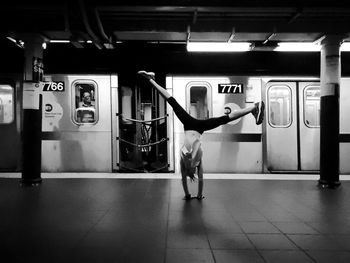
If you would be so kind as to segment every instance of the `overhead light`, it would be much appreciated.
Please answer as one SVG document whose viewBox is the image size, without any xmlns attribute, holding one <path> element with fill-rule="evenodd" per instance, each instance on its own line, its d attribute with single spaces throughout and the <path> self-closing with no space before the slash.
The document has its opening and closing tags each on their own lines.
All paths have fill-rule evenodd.
<svg viewBox="0 0 350 263">
<path fill-rule="evenodd" d="M 343 52 L 350 52 L 350 42 L 346 42 L 342 43 L 341 48 L 340 46 L 340 51 Z"/>
<path fill-rule="evenodd" d="M 70 40 L 50 40 L 50 43 L 70 43 Z"/>
<path fill-rule="evenodd" d="M 13 38 L 8 36 L 7 38 L 6 36 L 6 38 L 14 43 L 17 43 L 16 39 Z"/>
<path fill-rule="evenodd" d="M 196 42 L 188 42 L 187 45 L 187 51 L 190 52 L 243 52 L 251 50 L 251 43 L 247 42 Z"/>
<path fill-rule="evenodd" d="M 47 48 L 47 45 L 45 41 L 42 45 L 42 48 L 45 49 Z"/>
<path fill-rule="evenodd" d="M 295 51 L 300 52 L 317 52 L 321 51 L 322 46 L 319 41 L 318 43 L 312 42 L 282 42 L 277 44 L 279 45 L 273 51 L 291 52 Z M 341 44 L 340 49 L 341 52 L 350 52 L 350 42 L 345 42 Z"/>
<path fill-rule="evenodd" d="M 278 45 L 274 50 L 274 51 L 289 52 L 319 52 L 321 49 L 321 45 L 313 43 L 314 42 L 280 42 L 282 43 L 278 43 Z"/>
<path fill-rule="evenodd" d="M 6 38 L 17 45 L 18 47 L 23 48 L 24 48 L 24 42 L 21 40 L 17 40 L 13 38 L 8 36 L 7 38 L 6 36 Z"/>
</svg>

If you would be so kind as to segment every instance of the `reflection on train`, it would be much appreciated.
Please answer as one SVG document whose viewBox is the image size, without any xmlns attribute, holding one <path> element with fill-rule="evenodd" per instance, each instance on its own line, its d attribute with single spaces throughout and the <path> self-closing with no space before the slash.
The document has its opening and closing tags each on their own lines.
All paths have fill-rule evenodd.
<svg viewBox="0 0 350 263">
<path fill-rule="evenodd" d="M 140 81 L 132 85 L 118 85 L 118 75 L 53 75 L 45 76 L 45 83 L 61 83 L 65 87 L 59 90 L 41 91 L 43 97 L 42 128 L 42 172 L 179 172 L 179 153 L 184 134 L 183 127 L 166 102 L 152 87 Z M 230 123 L 207 132 L 202 136 L 202 146 L 204 150 L 203 160 L 205 172 L 212 173 L 318 172 L 319 168 L 320 114 L 320 84 L 318 79 L 301 77 L 231 76 L 182 76 L 169 74 L 166 78 L 166 88 L 187 111 L 196 118 L 203 119 L 222 115 L 224 111 L 247 107 L 262 99 L 266 104 L 266 117 L 262 126 L 256 126 L 253 116 L 249 115 Z M 21 167 L 20 133 L 21 129 L 21 89 L 19 80 L 15 78 L 11 81 L 0 81 L 0 122 L 1 154 L 0 171 L 19 171 Z M 340 89 L 340 173 L 350 173 L 350 164 L 346 153 L 350 151 L 349 135 L 350 129 L 349 101 L 350 97 L 350 79 L 342 78 Z"/>
</svg>

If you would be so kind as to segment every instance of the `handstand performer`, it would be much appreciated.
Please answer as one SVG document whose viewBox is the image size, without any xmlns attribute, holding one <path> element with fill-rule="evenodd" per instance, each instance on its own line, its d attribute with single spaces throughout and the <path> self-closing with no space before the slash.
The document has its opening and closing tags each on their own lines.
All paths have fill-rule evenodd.
<svg viewBox="0 0 350 263">
<path fill-rule="evenodd" d="M 193 117 L 185 111 L 169 93 L 154 80 L 154 72 L 139 71 L 138 73 L 150 81 L 151 84 L 155 87 L 171 106 L 175 114 L 184 126 L 185 135 L 184 144 L 181 148 L 180 157 L 180 163 L 182 179 L 182 183 L 185 195 L 184 199 L 188 200 L 192 199 L 191 195 L 189 192 L 187 184 L 187 176 L 192 180 L 194 180 L 196 171 L 198 178 L 198 193 L 196 197 L 199 201 L 205 197 L 202 195 L 203 189 L 203 172 L 202 157 L 203 153 L 200 141 L 200 137 L 205 131 L 210 130 L 242 117 L 250 113 L 252 113 L 256 120 L 256 124 L 259 125 L 262 123 L 264 116 L 264 104 L 262 101 L 256 103 L 252 106 L 242 109 L 233 111 L 227 115 L 201 120 Z"/>
</svg>

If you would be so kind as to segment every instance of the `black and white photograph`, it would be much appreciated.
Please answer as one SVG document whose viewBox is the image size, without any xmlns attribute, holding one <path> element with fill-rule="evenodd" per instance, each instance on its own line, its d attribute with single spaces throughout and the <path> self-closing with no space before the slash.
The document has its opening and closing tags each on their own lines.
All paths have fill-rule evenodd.
<svg viewBox="0 0 350 263">
<path fill-rule="evenodd" d="M 349 263 L 350 258 L 350 7 L 346 1 L 302 0 L 117 0 L 3 0 L 0 6 L 0 260 L 5 263 L 319 263 Z"/>
</svg>

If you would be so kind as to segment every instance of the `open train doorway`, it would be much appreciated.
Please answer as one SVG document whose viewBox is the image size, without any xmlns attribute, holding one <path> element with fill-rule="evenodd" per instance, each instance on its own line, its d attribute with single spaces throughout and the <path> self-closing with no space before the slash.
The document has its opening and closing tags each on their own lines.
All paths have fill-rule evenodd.
<svg viewBox="0 0 350 263">
<path fill-rule="evenodd" d="M 146 173 L 159 172 L 168 172 L 169 164 L 168 151 L 167 120 L 168 116 L 166 110 L 166 102 L 162 96 L 149 84 L 141 81 L 136 81 L 135 85 L 123 85 L 122 83 L 118 89 L 118 107 L 115 120 L 117 124 L 118 129 L 116 141 L 116 146 L 113 151 L 117 151 L 117 162 L 114 168 L 120 172 Z"/>
</svg>

